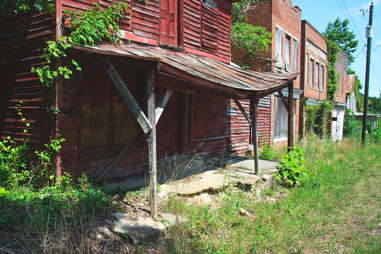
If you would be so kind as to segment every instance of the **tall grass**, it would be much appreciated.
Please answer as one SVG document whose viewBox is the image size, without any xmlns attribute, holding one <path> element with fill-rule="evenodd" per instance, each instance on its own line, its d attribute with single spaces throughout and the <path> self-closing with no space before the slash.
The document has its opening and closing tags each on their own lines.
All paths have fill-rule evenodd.
<svg viewBox="0 0 381 254">
<path fill-rule="evenodd" d="M 373 145 L 363 148 L 356 142 L 345 140 L 339 144 L 327 140 L 311 139 L 303 145 L 306 156 L 306 162 L 312 173 L 309 181 L 295 189 L 283 189 L 277 186 L 272 193 L 288 193 L 287 197 L 272 203 L 256 200 L 254 193 L 243 192 L 231 187 L 227 188 L 221 196 L 222 200 L 221 207 L 215 208 L 190 206 L 175 199 L 170 200 L 167 204 L 167 209 L 188 218 L 190 223 L 182 225 L 173 228 L 171 249 L 172 253 L 324 253 L 338 253 L 342 247 L 344 251 L 353 251 L 357 248 L 364 248 L 375 253 L 381 250 L 381 243 L 379 239 L 370 237 L 365 241 L 362 237 L 355 241 L 344 239 L 343 226 L 349 225 L 349 239 L 353 239 L 363 228 L 351 228 L 347 219 L 356 216 L 352 201 L 357 199 L 361 204 L 363 196 L 371 195 L 365 190 L 357 187 L 361 182 L 368 181 L 369 176 L 378 176 L 380 181 L 380 161 L 378 157 L 381 153 L 381 145 Z M 254 218 L 241 215 L 241 207 L 252 214 Z M 344 247 L 338 245 L 344 242 Z M 378 204 L 380 209 L 381 199 Z"/>
</svg>

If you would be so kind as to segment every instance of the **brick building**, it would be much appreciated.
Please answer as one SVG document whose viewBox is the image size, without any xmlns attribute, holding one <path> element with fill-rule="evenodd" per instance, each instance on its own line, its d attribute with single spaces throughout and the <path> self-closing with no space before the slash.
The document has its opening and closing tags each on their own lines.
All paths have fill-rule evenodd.
<svg viewBox="0 0 381 254">
<path fill-rule="evenodd" d="M 337 60 L 335 64 L 335 68 L 338 75 L 338 87 L 334 97 L 334 101 L 335 105 L 332 112 L 331 133 L 332 137 L 334 141 L 338 141 L 342 140 L 343 136 L 343 132 L 345 112 L 347 107 L 347 96 L 351 93 L 354 80 L 352 76 L 347 73 L 349 62 L 348 57 L 344 51 L 340 50 L 338 54 Z"/>
<path fill-rule="evenodd" d="M 256 6 L 247 12 L 248 23 L 258 26 L 264 27 L 273 34 L 272 42 L 269 51 L 249 61 L 243 50 L 233 50 L 232 57 L 234 63 L 248 65 L 251 69 L 259 71 L 266 71 L 278 73 L 300 73 L 301 31 L 301 9 L 297 6 L 294 7 L 291 0 L 265 0 L 258 2 Z M 287 122 L 288 112 L 281 98 L 278 94 L 272 94 L 268 99 L 267 110 L 263 112 L 270 121 L 267 123 L 269 130 L 262 139 L 270 139 L 275 145 L 284 143 L 287 139 Z M 294 137 L 297 137 L 299 133 L 299 118 L 300 96 L 302 92 L 300 88 L 300 78 L 298 77 L 294 82 L 294 127 L 295 125 Z M 282 95 L 288 98 L 288 90 L 282 90 Z"/>
<path fill-rule="evenodd" d="M 306 106 L 316 106 L 322 103 L 327 97 L 327 76 L 328 54 L 328 50 L 326 41 L 323 35 L 307 21 L 303 19 L 301 30 L 301 65 L 300 78 L 301 90 L 303 91 L 302 98 L 304 102 L 300 110 L 299 129 L 303 131 L 300 132 L 300 137 L 306 137 L 308 130 L 312 130 L 312 126 L 308 126 L 306 119 L 307 117 Z"/>
</svg>

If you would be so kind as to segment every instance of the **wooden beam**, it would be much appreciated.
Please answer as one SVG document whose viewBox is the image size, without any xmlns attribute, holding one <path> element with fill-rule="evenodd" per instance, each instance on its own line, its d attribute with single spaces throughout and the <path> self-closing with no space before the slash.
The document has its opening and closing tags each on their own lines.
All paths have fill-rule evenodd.
<svg viewBox="0 0 381 254">
<path fill-rule="evenodd" d="M 293 119 L 294 109 L 293 88 L 293 82 L 290 82 L 288 88 L 288 131 L 288 151 L 290 151 L 293 149 L 294 145 L 294 123 Z"/>
<path fill-rule="evenodd" d="M 244 116 L 249 123 L 251 127 L 253 125 L 252 121 L 246 111 L 241 104 L 237 98 L 233 98 L 234 101 L 236 105 L 237 105 Z"/>
<path fill-rule="evenodd" d="M 144 132 L 146 134 L 151 131 L 152 127 L 151 123 L 148 120 L 144 113 L 141 109 L 131 93 L 107 57 L 105 61 L 107 66 L 106 71 L 113 83 L 115 85 L 122 97 L 129 107 L 132 113 L 135 117 L 140 126 Z"/>
<path fill-rule="evenodd" d="M 147 96 L 147 106 L 148 118 L 152 128 L 148 135 L 147 142 L 148 142 L 149 162 L 149 166 L 148 173 L 149 177 L 150 197 L 150 202 L 151 214 L 152 218 L 157 219 L 157 165 L 156 142 L 156 129 L 155 106 L 155 100 L 156 96 L 153 81 L 153 71 L 149 70 L 146 74 Z"/>
<path fill-rule="evenodd" d="M 277 91 L 279 96 L 281 99 L 281 100 L 283 103 L 287 111 L 288 111 L 289 106 L 288 108 L 288 102 L 287 100 L 283 95 L 281 90 L 279 90 Z"/>
<path fill-rule="evenodd" d="M 157 124 L 160 119 L 161 116 L 164 111 L 165 108 L 169 100 L 170 99 L 173 92 L 172 90 L 167 89 L 164 96 L 156 108 L 155 113 L 155 124 Z"/>
<path fill-rule="evenodd" d="M 252 141 L 254 153 L 254 164 L 255 174 L 257 175 L 259 174 L 258 155 L 258 137 L 257 139 L 258 133 L 257 131 L 258 127 L 258 113 L 257 115 L 258 105 L 259 101 L 254 98 L 251 98 L 250 101 L 251 115 L 252 129 Z"/>
</svg>

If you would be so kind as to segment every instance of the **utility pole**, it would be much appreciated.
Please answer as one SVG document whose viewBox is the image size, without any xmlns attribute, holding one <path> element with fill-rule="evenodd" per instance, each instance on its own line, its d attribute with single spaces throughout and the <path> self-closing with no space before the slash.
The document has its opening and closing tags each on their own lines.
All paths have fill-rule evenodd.
<svg viewBox="0 0 381 254">
<path fill-rule="evenodd" d="M 367 45 L 367 50 L 366 71 L 365 83 L 364 104 L 363 116 L 362 125 L 362 131 L 361 142 L 363 146 L 365 143 L 366 132 L 368 107 L 369 82 L 370 70 L 371 51 L 371 47 L 373 32 L 373 11 L 374 5 L 372 0 L 370 7 L 369 20 L 369 24 L 366 29 Z"/>
</svg>

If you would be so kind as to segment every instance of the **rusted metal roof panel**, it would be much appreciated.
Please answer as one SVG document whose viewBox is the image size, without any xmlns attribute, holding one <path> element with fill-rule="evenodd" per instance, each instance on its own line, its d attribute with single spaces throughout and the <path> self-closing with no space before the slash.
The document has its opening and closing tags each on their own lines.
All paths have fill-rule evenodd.
<svg viewBox="0 0 381 254">
<path fill-rule="evenodd" d="M 191 81 L 204 80 L 219 86 L 232 89 L 249 94 L 265 95 L 267 93 L 286 87 L 288 83 L 297 78 L 296 74 L 286 75 L 288 74 L 267 73 L 245 70 L 233 64 L 227 64 L 211 58 L 196 55 L 172 50 L 149 46 L 145 46 L 130 44 L 128 45 L 102 45 L 95 47 L 75 47 L 74 49 L 90 53 L 106 55 L 112 55 L 157 62 L 159 72 L 168 73 L 172 69 L 193 77 Z"/>
</svg>

